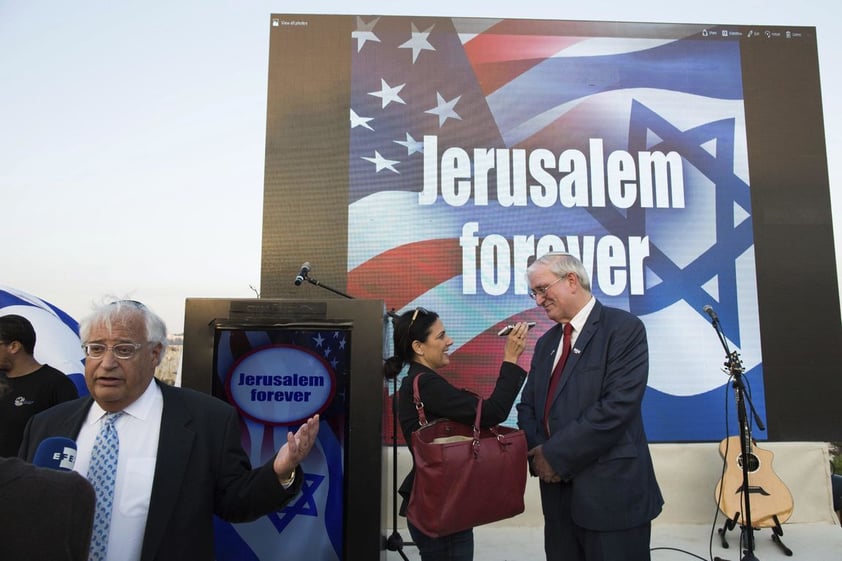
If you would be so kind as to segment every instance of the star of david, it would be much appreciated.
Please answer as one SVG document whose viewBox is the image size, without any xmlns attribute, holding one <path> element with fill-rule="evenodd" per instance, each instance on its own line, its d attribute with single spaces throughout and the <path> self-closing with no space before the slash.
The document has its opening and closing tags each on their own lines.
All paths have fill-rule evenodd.
<svg viewBox="0 0 842 561">
<path fill-rule="evenodd" d="M 325 478 L 324 476 L 316 474 L 305 474 L 302 484 L 299 496 L 280 511 L 271 513 L 267 517 L 273 524 L 280 535 L 296 516 L 300 515 L 314 517 L 318 517 L 318 511 L 315 499 L 314 494 Z"/>
<path fill-rule="evenodd" d="M 700 314 L 715 293 L 724 332 L 736 345 L 740 344 L 737 304 L 737 258 L 753 247 L 753 237 L 749 186 L 734 173 L 734 146 L 735 124 L 733 117 L 711 122 L 682 131 L 636 100 L 632 105 L 629 129 L 629 152 L 646 151 L 677 152 L 710 181 L 715 193 L 715 242 L 682 268 L 654 243 L 650 243 L 650 255 L 646 262 L 649 271 L 660 283 L 648 286 L 644 296 L 632 296 L 629 303 L 631 312 L 641 316 L 664 308 L 682 299 Z M 622 230 L 637 235 L 647 230 L 645 226 L 647 209 L 633 208 L 624 213 L 612 208 L 593 208 L 590 213 L 607 228 L 613 231 Z"/>
</svg>

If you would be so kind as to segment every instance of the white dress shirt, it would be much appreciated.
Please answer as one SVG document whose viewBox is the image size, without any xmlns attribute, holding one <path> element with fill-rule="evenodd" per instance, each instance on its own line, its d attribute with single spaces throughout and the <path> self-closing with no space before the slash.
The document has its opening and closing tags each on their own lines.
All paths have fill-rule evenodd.
<svg viewBox="0 0 842 561">
<path fill-rule="evenodd" d="M 115 422 L 120 445 L 107 557 L 107 561 L 136 561 L 140 559 L 156 463 L 163 406 L 162 394 L 156 383 L 151 382 L 143 394 L 124 410 L 125 414 Z M 74 471 L 86 476 L 89 468 L 92 450 L 105 412 L 95 401 L 77 437 L 77 453 Z"/>
<path fill-rule="evenodd" d="M 574 353 L 573 347 L 591 312 L 595 305 L 596 301 L 593 295 L 586 304 L 570 321 L 573 327 L 573 331 L 571 333 L 571 353 Z M 559 340 L 559 345 L 554 357 L 553 370 L 561 357 L 564 341 L 564 336 Z"/>
</svg>

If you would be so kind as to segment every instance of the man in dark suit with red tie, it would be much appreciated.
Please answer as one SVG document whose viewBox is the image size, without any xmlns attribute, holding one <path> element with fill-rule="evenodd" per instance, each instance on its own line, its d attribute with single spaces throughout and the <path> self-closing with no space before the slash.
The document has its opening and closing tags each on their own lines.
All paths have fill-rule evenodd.
<svg viewBox="0 0 842 561">
<path fill-rule="evenodd" d="M 638 561 L 650 559 L 649 548 L 652 520 L 660 513 L 663 501 L 656 479 L 640 412 L 648 375 L 648 348 L 644 323 L 626 311 L 601 305 L 591 294 L 589 276 L 578 258 L 562 253 L 549 253 L 535 260 L 527 270 L 531 296 L 557 324 L 540 337 L 535 346 L 531 367 L 518 409 L 518 423 L 527 436 L 532 474 L 539 477 L 545 526 L 545 549 L 547 561 Z"/>
</svg>

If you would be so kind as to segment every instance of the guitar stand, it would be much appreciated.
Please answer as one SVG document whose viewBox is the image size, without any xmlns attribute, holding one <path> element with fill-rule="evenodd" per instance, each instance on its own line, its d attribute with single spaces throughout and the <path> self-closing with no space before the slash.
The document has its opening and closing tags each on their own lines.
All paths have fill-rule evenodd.
<svg viewBox="0 0 842 561">
<path fill-rule="evenodd" d="M 783 532 L 782 526 L 777 515 L 773 515 L 774 524 L 771 528 L 772 532 L 771 540 L 778 545 L 786 556 L 793 556 L 793 552 L 785 545 L 781 539 Z M 740 516 L 738 511 L 732 518 L 726 519 L 722 527 L 718 531 L 721 541 L 721 546 L 726 549 L 729 548 L 726 536 L 726 532 L 733 530 L 737 526 L 737 522 Z M 741 525 L 741 529 L 744 533 L 746 528 Z M 753 540 L 753 537 L 748 538 Z"/>
<path fill-rule="evenodd" d="M 786 556 L 792 556 L 793 554 L 792 550 L 787 547 L 782 541 L 780 537 L 783 535 L 783 530 L 780 522 L 777 515 L 773 515 L 773 517 L 775 524 L 772 528 L 772 534 L 771 538 L 782 550 Z"/>
<path fill-rule="evenodd" d="M 726 549 L 730 547 L 729 546 L 725 533 L 732 530 L 736 527 L 739 517 L 740 513 L 736 512 L 733 518 L 729 518 L 724 521 L 723 527 L 718 530 L 719 535 L 721 540 L 721 546 Z"/>
</svg>

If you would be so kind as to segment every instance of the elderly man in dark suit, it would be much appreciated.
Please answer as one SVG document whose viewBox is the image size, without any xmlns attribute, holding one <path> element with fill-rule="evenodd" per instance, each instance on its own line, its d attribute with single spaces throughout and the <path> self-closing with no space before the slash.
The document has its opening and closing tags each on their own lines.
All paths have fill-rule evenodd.
<svg viewBox="0 0 842 561">
<path fill-rule="evenodd" d="M 648 378 L 648 347 L 644 326 L 638 318 L 622 310 L 604 306 L 591 295 L 589 277 L 581 262 L 569 254 L 551 253 L 538 258 L 527 269 L 531 296 L 557 324 L 540 337 L 534 349 L 530 371 L 518 408 L 518 423 L 527 436 L 532 474 L 539 477 L 545 528 L 545 549 L 547 561 L 648 561 L 651 524 L 664 503 L 656 479 L 641 416 L 641 405 Z"/>
<path fill-rule="evenodd" d="M 318 432 L 318 416 L 310 419 L 288 438 L 271 462 L 253 469 L 241 445 L 239 425 L 235 410 L 220 400 L 191 390 L 170 387 L 154 380 L 154 372 L 166 349 L 166 329 L 163 321 L 143 304 L 132 301 L 119 301 L 102 306 L 80 323 L 80 334 L 87 355 L 85 377 L 90 396 L 56 406 L 34 417 L 26 427 L 20 456 L 32 460 L 39 442 L 50 436 L 63 436 L 76 439 L 78 450 L 74 469 L 89 478 L 97 492 L 97 511 L 91 543 L 91 559 L 119 561 L 211 560 L 214 556 L 213 514 L 232 522 L 248 521 L 281 508 L 299 492 L 303 476 L 299 464 L 312 449 Z"/>
</svg>

